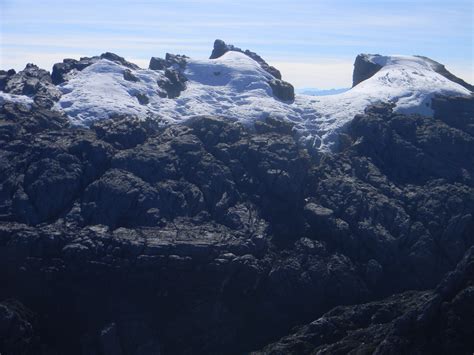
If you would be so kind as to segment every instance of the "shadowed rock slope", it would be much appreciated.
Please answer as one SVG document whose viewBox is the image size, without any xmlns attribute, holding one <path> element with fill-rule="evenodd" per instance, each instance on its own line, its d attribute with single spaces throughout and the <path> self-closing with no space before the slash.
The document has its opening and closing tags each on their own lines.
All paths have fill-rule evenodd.
<svg viewBox="0 0 474 355">
<path fill-rule="evenodd" d="M 355 306 L 337 307 L 308 325 L 301 327 L 291 334 L 253 354 L 344 354 L 348 353 L 403 354 L 470 354 L 474 346 L 474 328 L 472 328 L 474 295 L 474 248 L 470 248 L 455 270 L 442 280 L 436 289 L 429 291 L 411 291 L 392 296 L 384 300 Z"/>
<path fill-rule="evenodd" d="M 453 286 L 439 286 L 435 291 L 416 291 L 434 288 L 448 271 L 453 270 L 474 241 L 474 170 L 473 101 L 469 99 L 438 99 L 434 100 L 435 118 L 394 114 L 390 105 L 373 106 L 355 118 L 339 136 L 339 151 L 331 153 L 309 152 L 298 144 L 299 139 L 289 123 L 270 118 L 249 128 L 224 117 L 199 116 L 181 125 L 159 126 L 154 122 L 119 116 L 96 123 L 90 128 L 71 127 L 66 117 L 43 106 L 5 103 L 0 110 L 0 302 L 0 352 L 7 354 L 235 354 L 261 348 L 270 353 L 325 351 L 330 354 L 356 349 L 383 354 L 441 348 L 463 353 L 472 343 L 472 253 L 460 263 L 455 274 L 466 275 Z M 365 305 L 338 308 L 294 333 L 291 328 L 313 321 L 334 307 L 373 301 Z M 273 343 L 288 333 L 288 339 Z M 447 333 L 450 337 L 434 339 Z"/>
</svg>

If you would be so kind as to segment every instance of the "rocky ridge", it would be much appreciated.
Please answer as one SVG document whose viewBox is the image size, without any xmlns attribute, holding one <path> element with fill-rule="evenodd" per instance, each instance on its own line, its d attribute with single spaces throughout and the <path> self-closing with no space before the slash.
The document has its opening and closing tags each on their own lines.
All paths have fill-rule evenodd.
<svg viewBox="0 0 474 355">
<path fill-rule="evenodd" d="M 398 114 L 391 103 L 370 106 L 339 133 L 337 151 L 307 151 L 290 121 L 270 116 L 249 126 L 225 116 L 197 116 L 177 126 L 121 115 L 93 123 L 89 128 L 73 126 L 66 115 L 35 100 L 29 105 L 5 101 L 0 108 L 0 276 L 0 352 L 16 354 L 237 354 L 263 348 L 262 353 L 377 351 L 381 354 L 439 349 L 461 353 L 472 351 L 472 311 L 472 250 L 474 231 L 474 99 L 467 97 L 434 97 L 434 117 Z M 14 82 L 25 83 L 32 77 L 39 80 L 34 87 L 54 87 L 51 77 L 30 66 L 35 75 L 21 73 Z M 175 70 L 185 59 L 168 57 L 164 61 Z M 5 72 L 9 78 L 18 74 Z"/>
</svg>

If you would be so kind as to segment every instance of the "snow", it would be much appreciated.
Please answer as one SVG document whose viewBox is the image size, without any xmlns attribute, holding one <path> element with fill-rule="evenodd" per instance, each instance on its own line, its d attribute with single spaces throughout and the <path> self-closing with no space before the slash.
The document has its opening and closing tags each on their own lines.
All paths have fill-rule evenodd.
<svg viewBox="0 0 474 355">
<path fill-rule="evenodd" d="M 367 56 L 370 60 L 383 66 L 375 75 L 343 93 L 329 96 L 317 96 L 297 95 L 294 103 L 285 103 L 274 98 L 268 82 L 273 77 L 261 68 L 257 62 L 240 52 L 229 52 L 217 59 L 207 60 L 190 59 L 183 74 L 188 78 L 187 89 L 176 99 L 161 98 L 158 94 L 157 80 L 163 77 L 164 72 L 145 69 L 131 70 L 141 81 L 137 82 L 126 81 L 123 77 L 125 67 L 103 58 L 80 72 L 71 73 L 68 81 L 58 87 L 64 93 L 55 108 L 66 111 L 73 123 L 80 125 L 89 125 L 96 120 L 105 119 L 114 113 L 135 115 L 142 118 L 149 117 L 171 123 L 178 123 L 197 115 L 209 114 L 235 118 L 244 123 L 251 123 L 269 116 L 282 117 L 295 123 L 296 130 L 311 144 L 320 149 L 329 149 L 335 140 L 335 134 L 357 114 L 362 113 L 368 105 L 379 102 L 391 102 L 395 104 L 395 110 L 402 113 L 416 113 L 431 116 L 430 100 L 434 95 L 471 95 L 470 91 L 437 73 L 430 59 L 412 56 Z M 138 92 L 149 97 L 148 105 L 141 105 L 135 96 Z"/>
<path fill-rule="evenodd" d="M 364 81 L 352 89 L 350 93 L 356 96 L 365 95 L 371 100 L 377 99 L 381 101 L 392 102 L 396 104 L 396 111 L 407 114 L 412 113 L 417 113 L 428 116 L 432 116 L 433 112 L 430 106 L 431 98 L 435 95 L 455 96 L 456 95 L 471 95 L 470 91 L 458 84 L 446 78 L 435 71 L 435 63 L 429 59 L 415 56 L 404 56 L 400 55 L 392 56 L 373 55 L 368 58 L 374 63 L 381 65 L 382 69 L 369 79 Z"/>
<path fill-rule="evenodd" d="M 58 86 L 63 94 L 55 108 L 64 110 L 75 124 L 82 125 L 88 125 L 97 120 L 108 118 L 111 114 L 120 113 L 144 117 L 148 114 L 148 108 L 140 104 L 134 94 L 141 93 L 154 97 L 158 95 L 156 81 L 163 76 L 159 72 L 148 70 L 137 70 L 133 72 L 141 81 L 135 82 L 126 81 L 123 77 L 124 67 L 114 62 L 102 59 L 79 72 L 70 73 L 68 82 Z"/>
<path fill-rule="evenodd" d="M 33 104 L 33 99 L 25 95 L 18 95 L 6 93 L 0 91 L 0 105 L 2 105 L 6 102 L 10 102 L 25 105 L 29 107 Z"/>
</svg>

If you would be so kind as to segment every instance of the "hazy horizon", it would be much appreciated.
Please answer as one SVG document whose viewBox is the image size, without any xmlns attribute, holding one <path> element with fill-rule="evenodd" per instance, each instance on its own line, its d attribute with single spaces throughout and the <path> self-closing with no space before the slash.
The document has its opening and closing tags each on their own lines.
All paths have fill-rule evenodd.
<svg viewBox="0 0 474 355">
<path fill-rule="evenodd" d="M 21 70 L 30 61 L 50 71 L 53 64 L 67 57 L 76 58 L 95 55 L 108 51 L 116 53 L 145 68 L 151 56 L 164 56 L 165 52 L 185 54 L 195 58 L 208 58 L 214 39 L 220 38 L 239 47 L 257 52 L 272 65 L 280 69 L 284 77 L 296 87 L 325 89 L 351 87 L 354 57 L 360 53 L 399 54 L 417 54 L 427 56 L 446 65 L 447 69 L 469 82 L 474 83 L 473 50 L 473 5 L 471 1 L 458 0 L 449 2 L 439 1 L 300 1 L 296 4 L 285 1 L 242 1 L 238 3 L 223 3 L 217 0 L 143 1 L 70 1 L 66 3 L 52 0 L 45 0 L 40 3 L 29 0 L 0 0 L 0 68 Z"/>
</svg>

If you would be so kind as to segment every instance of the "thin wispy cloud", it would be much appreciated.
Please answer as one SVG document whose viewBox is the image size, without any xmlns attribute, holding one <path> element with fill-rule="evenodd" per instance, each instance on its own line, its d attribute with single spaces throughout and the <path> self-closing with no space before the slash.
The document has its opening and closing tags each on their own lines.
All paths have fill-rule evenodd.
<svg viewBox="0 0 474 355">
<path fill-rule="evenodd" d="M 433 0 L 395 1 L 302 0 L 295 3 L 281 0 L 242 0 L 238 2 L 224 2 L 215 0 L 117 1 L 71 0 L 65 5 L 63 1 L 45 0 L 40 3 L 32 0 L 1 0 L 0 5 L 0 65 L 19 68 L 29 61 L 43 62 L 49 67 L 64 54 L 96 55 L 106 51 L 116 51 L 121 55 L 144 62 L 154 55 L 162 55 L 166 52 L 182 53 L 199 58 L 208 56 L 214 39 L 221 38 L 240 47 L 254 50 L 271 62 L 280 63 L 288 78 L 305 86 L 334 87 L 327 75 L 304 75 L 307 65 L 312 68 L 326 58 L 350 63 L 359 52 L 389 54 L 397 53 L 426 55 L 466 73 L 465 79 L 472 81 L 473 43 L 473 6 L 470 1 L 456 0 L 450 2 Z M 342 71 L 339 67 L 326 69 L 337 75 Z M 294 63 L 293 67 L 283 63 Z M 344 73 L 353 69 L 349 66 Z"/>
</svg>

